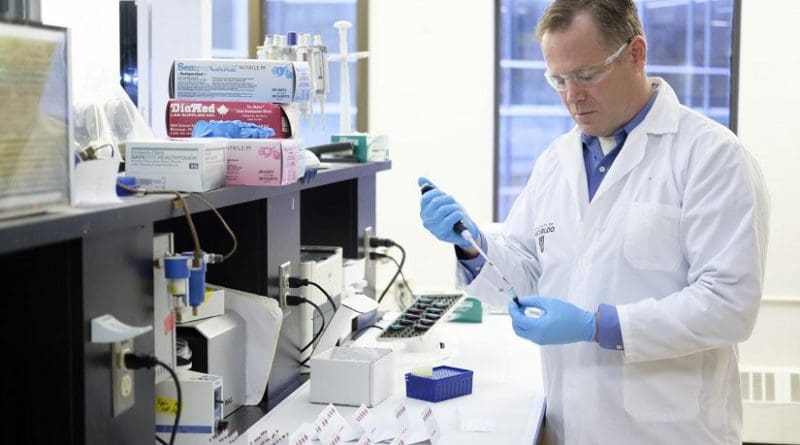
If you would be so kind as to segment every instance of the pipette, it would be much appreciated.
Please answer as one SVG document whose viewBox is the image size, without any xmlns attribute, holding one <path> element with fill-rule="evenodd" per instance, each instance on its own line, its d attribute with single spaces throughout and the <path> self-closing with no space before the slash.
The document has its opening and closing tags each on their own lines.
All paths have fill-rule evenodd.
<svg viewBox="0 0 800 445">
<path fill-rule="evenodd" d="M 509 294 L 518 307 L 523 308 L 519 301 L 517 293 L 510 282 L 494 263 L 490 260 L 486 254 L 477 243 L 468 229 L 462 221 L 459 221 L 453 225 L 453 230 L 468 242 L 479 254 L 491 268 L 505 283 L 507 287 L 498 289 L 501 292 Z M 421 186 L 420 190 L 423 195 L 434 188 L 433 184 L 427 183 Z"/>
<path fill-rule="evenodd" d="M 352 25 L 349 21 L 340 20 L 335 22 L 333 26 L 338 29 L 339 41 L 339 52 L 342 59 L 340 67 L 340 102 L 341 106 L 340 115 L 340 125 L 339 132 L 342 134 L 351 134 L 350 113 L 350 89 L 349 72 L 348 45 L 347 34 Z"/>
</svg>

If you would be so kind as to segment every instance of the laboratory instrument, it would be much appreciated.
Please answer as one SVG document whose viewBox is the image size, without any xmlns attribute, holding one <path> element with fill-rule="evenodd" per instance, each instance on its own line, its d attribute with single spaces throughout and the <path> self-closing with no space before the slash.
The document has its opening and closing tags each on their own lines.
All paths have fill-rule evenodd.
<svg viewBox="0 0 800 445">
<path fill-rule="evenodd" d="M 486 254 L 477 243 L 470 232 L 462 221 L 459 221 L 453 225 L 453 230 L 468 242 L 479 254 L 491 268 L 505 283 L 506 287 L 498 289 L 499 291 L 510 295 L 517 306 L 521 308 L 517 293 L 510 282 L 494 263 L 490 260 Z M 421 186 L 420 190 L 423 195 L 427 192 L 435 188 L 432 184 L 426 183 Z"/>
</svg>

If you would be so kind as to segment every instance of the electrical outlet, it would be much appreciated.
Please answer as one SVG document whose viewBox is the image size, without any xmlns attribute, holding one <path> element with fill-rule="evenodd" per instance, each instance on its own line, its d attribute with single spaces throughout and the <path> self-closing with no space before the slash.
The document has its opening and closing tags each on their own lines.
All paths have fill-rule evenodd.
<svg viewBox="0 0 800 445">
<path fill-rule="evenodd" d="M 281 309 L 285 312 L 288 310 L 287 297 L 290 291 L 289 283 L 289 279 L 291 275 L 291 262 L 287 261 L 279 266 L 279 302 Z"/>
<path fill-rule="evenodd" d="M 116 417 L 133 407 L 135 401 L 134 380 L 133 371 L 124 367 L 123 358 L 124 353 L 133 353 L 133 339 L 120 341 L 112 344 L 111 364 L 112 374 L 112 415 Z"/>
<path fill-rule="evenodd" d="M 364 229 L 362 241 L 362 247 L 361 245 L 363 255 L 368 262 L 369 260 L 369 253 L 371 249 L 369 242 L 370 239 L 373 235 L 373 229 L 370 225 Z"/>
</svg>

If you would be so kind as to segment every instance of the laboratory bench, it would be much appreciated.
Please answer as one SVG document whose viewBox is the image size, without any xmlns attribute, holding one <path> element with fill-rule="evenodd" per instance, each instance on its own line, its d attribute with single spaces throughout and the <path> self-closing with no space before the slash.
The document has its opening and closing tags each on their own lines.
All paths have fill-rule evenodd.
<svg viewBox="0 0 800 445">
<path fill-rule="evenodd" d="M 413 344 L 414 340 L 377 341 L 379 330 L 369 329 L 355 342 L 355 346 L 391 348 L 393 357 L 393 390 L 391 396 L 370 409 L 373 421 L 379 425 L 395 427 L 394 410 L 401 404 L 406 405 L 413 429 L 423 430 L 419 415 L 426 406 L 431 407 L 441 432 L 441 438 L 437 445 L 461 444 L 496 445 L 537 444 L 543 425 L 545 409 L 539 350 L 538 346 L 515 335 L 508 314 L 487 314 L 481 323 L 438 322 L 436 328 L 428 333 L 433 339 L 422 339 L 429 344 L 443 343 L 445 347 L 437 351 Z M 473 371 L 472 393 L 435 403 L 406 397 L 405 386 L 405 374 L 416 368 L 430 365 L 437 366 L 444 365 Z M 253 439 L 265 431 L 291 434 L 304 423 L 312 424 L 326 405 L 310 403 L 310 382 L 306 382 L 256 423 L 242 433 Z M 336 405 L 339 412 L 353 425 L 351 417 L 358 407 Z M 470 420 L 481 431 L 464 431 L 461 424 L 462 417 Z M 389 316 L 381 325 L 387 326 L 393 317 Z"/>
<path fill-rule="evenodd" d="M 54 209 L 45 214 L 0 221 L 0 275 L 4 280 L 2 348 L 5 366 L 3 404 L 14 420 L 6 431 L 6 443 L 118 444 L 154 443 L 154 371 L 141 370 L 134 373 L 134 406 L 114 418 L 112 414 L 111 354 L 109 345 L 90 342 L 90 320 L 109 313 L 127 325 L 161 327 L 154 323 L 154 236 L 160 233 L 173 233 L 175 252 L 193 250 L 183 211 L 174 207 L 172 195 L 150 195 L 142 197 L 125 197 L 120 204 L 91 208 Z M 207 282 L 266 296 L 277 296 L 279 266 L 289 260 L 292 276 L 299 273 L 300 245 L 341 245 L 344 258 L 364 258 L 364 235 L 375 228 L 376 174 L 391 168 L 391 161 L 360 164 L 326 163 L 310 183 L 270 187 L 227 187 L 200 194 L 222 214 L 238 237 L 238 251 L 224 263 L 208 265 Z M 304 383 L 298 363 L 296 311 L 284 317 L 278 347 L 261 413 L 266 412 Z M 204 251 L 225 254 L 232 245 L 228 235 L 213 213 L 199 200 L 186 196 Z M 152 331 L 134 339 L 136 353 L 154 354 L 154 337 Z M 374 292 L 374 269 L 367 268 L 368 292 Z"/>
</svg>

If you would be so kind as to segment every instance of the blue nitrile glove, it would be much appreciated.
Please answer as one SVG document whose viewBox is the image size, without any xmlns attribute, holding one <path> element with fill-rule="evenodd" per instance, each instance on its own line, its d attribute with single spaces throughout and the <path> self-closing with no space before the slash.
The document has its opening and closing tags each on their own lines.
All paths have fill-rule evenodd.
<svg viewBox="0 0 800 445">
<path fill-rule="evenodd" d="M 520 307 L 513 301 L 508 304 L 508 311 L 512 320 L 513 329 L 517 335 L 540 345 L 566 344 L 581 341 L 594 341 L 596 330 L 595 314 L 562 300 L 537 296 L 520 298 Z M 529 317 L 524 314 L 527 307 L 539 308 L 542 312 L 538 318 Z"/>
<path fill-rule="evenodd" d="M 238 139 L 247 138 L 269 138 L 275 136 L 275 130 L 268 127 L 262 127 L 255 124 L 239 121 L 241 120 L 220 121 L 214 120 L 210 121 L 200 120 L 193 125 L 192 133 L 192 137 L 222 137 Z"/>
<path fill-rule="evenodd" d="M 303 184 L 310 184 L 317 174 L 318 170 L 317 168 L 310 167 L 306 167 L 306 169 L 304 174 L 300 179 L 299 177 L 299 182 Z"/>
<path fill-rule="evenodd" d="M 479 232 L 475 223 L 471 220 L 462 206 L 449 195 L 436 188 L 430 180 L 420 176 L 418 183 L 421 188 L 425 184 L 433 185 L 433 189 L 423 193 L 420 202 L 420 214 L 424 227 L 440 240 L 454 244 L 464 248 L 471 247 L 470 243 L 453 230 L 453 226 L 459 221 L 463 222 L 474 239 L 478 239 Z"/>
</svg>

